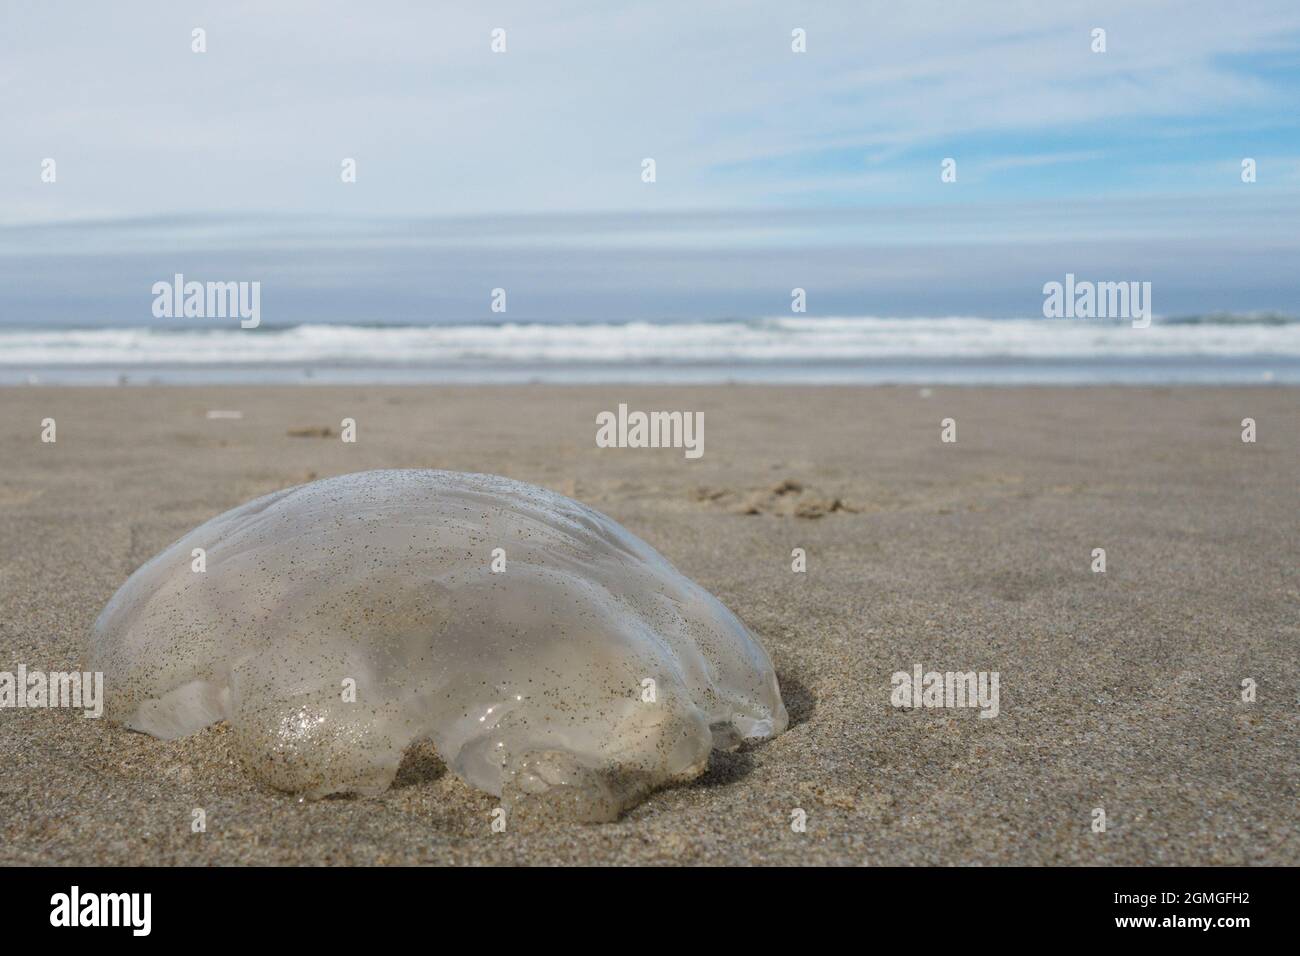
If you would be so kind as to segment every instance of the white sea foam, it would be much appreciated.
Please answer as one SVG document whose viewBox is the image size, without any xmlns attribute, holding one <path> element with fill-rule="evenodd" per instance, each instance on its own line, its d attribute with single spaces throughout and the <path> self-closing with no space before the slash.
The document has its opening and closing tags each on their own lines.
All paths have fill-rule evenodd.
<svg viewBox="0 0 1300 956">
<path fill-rule="evenodd" d="M 1267 356 L 1300 357 L 1300 323 L 1248 316 L 1156 321 L 1147 329 L 1133 329 L 1130 324 L 1038 319 L 835 317 L 783 317 L 749 321 L 567 324 L 535 323 L 387 326 L 309 324 L 256 330 L 222 329 L 123 328 L 37 331 L 0 329 L 0 367 L 101 366 L 119 367 L 256 365 L 322 365 L 412 367 L 461 363 L 631 363 L 686 364 L 695 363 L 830 362 L 912 359 L 1118 359 Z"/>
</svg>

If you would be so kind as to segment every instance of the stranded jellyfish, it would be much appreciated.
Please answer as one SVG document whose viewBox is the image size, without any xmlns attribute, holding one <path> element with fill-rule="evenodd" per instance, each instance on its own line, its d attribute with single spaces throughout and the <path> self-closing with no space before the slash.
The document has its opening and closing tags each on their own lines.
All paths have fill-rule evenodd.
<svg viewBox="0 0 1300 956">
<path fill-rule="evenodd" d="M 538 487 L 495 476 L 423 470 L 384 470 L 325 479 L 266 495 L 202 524 L 138 569 L 112 598 L 92 628 L 86 666 L 105 675 L 106 712 L 110 719 L 160 738 L 177 738 L 224 719 L 250 772 L 274 788 L 315 798 L 338 793 L 376 794 L 390 786 L 407 747 L 427 740 L 456 775 L 514 808 L 530 807 L 574 820 L 610 820 L 653 789 L 701 775 L 713 750 L 780 734 L 788 724 L 773 667 L 765 650 L 733 613 L 615 521 L 571 499 Z"/>
</svg>

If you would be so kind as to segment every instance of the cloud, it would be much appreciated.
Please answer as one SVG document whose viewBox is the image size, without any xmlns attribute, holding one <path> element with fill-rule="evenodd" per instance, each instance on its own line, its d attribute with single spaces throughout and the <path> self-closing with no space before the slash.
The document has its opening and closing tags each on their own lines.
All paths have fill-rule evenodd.
<svg viewBox="0 0 1300 956">
<path fill-rule="evenodd" d="M 1258 309 L 1295 313 L 1300 292 L 1300 241 L 1291 225 L 1300 217 L 1300 199 L 1243 190 L 1233 195 L 831 209 L 719 210 L 467 217 L 176 216 L 0 227 L 0 324 L 148 324 L 154 283 L 180 272 L 193 279 L 262 281 L 266 325 L 306 322 L 458 322 L 498 320 L 487 308 L 492 288 L 508 288 L 512 320 L 704 319 L 776 315 L 788 309 L 791 288 L 808 289 L 810 315 L 1033 315 L 1040 308 L 1042 283 L 1065 276 L 1153 282 L 1161 315 Z"/>
<path fill-rule="evenodd" d="M 0 103 L 7 137 L 0 155 L 0 322 L 143 322 L 149 284 L 174 273 L 265 281 L 268 321 L 468 320 L 485 317 L 486 289 L 508 285 L 520 318 L 684 318 L 772 314 L 787 307 L 790 287 L 809 287 L 811 314 L 1025 314 L 1037 308 L 1042 283 L 1069 272 L 1156 281 L 1162 312 L 1297 308 L 1299 136 L 1289 118 L 1299 91 L 1300 7 L 1288 2 L 952 2 L 664 2 L 606 7 L 571 2 L 434 5 L 412 2 L 147 2 L 63 8 L 48 4 L 9 5 L 0 39 Z M 1235 173 L 1240 156 L 1260 157 L 1260 182 L 1245 188 Z M 940 184 L 939 160 L 958 158 L 959 183 Z M 509 53 L 490 53 L 492 28 L 506 28 Z M 57 159 L 58 183 L 39 182 L 42 158 Z M 358 183 L 339 181 L 344 156 L 358 160 Z M 207 29 L 208 53 L 190 52 L 192 28 Z M 1090 52 L 1092 28 L 1107 29 L 1107 53 Z M 642 158 L 656 158 L 658 182 L 640 182 Z M 808 53 L 790 52 L 793 28 L 807 30 Z"/>
<path fill-rule="evenodd" d="M 934 159 L 1003 136 L 1007 163 L 1026 137 L 1037 137 L 1034 165 L 1081 152 L 1076 143 L 1042 143 L 1043 137 L 1101 130 L 1120 124 L 1160 119 L 1202 124 L 1290 108 L 1297 89 L 1295 74 L 1253 70 L 1252 55 L 1295 49 L 1300 9 L 1287 2 L 1224 5 L 1214 0 L 1172 3 L 836 3 L 826 4 L 665 2 L 605 9 L 572 3 L 433 6 L 390 1 L 86 5 L 74 19 L 48 3 L 11 7 L 0 43 L 1 95 L 8 141 L 0 166 L 0 206 L 7 221 L 208 210 L 380 215 L 756 208 L 813 200 L 830 205 L 923 196 L 932 186 Z M 60 162 L 57 186 L 39 183 L 39 161 L 49 155 Z M 359 183 L 344 187 L 337 174 L 344 156 L 358 159 Z M 638 178 L 645 155 L 658 161 L 659 181 L 649 187 Z M 208 31 L 208 53 L 190 52 L 190 30 L 199 25 Z M 509 53 L 490 53 L 489 30 L 506 28 Z M 1088 50 L 1093 26 L 1109 31 L 1105 55 Z M 808 31 L 808 53 L 791 53 L 790 30 Z M 1086 169 L 1072 172 L 1072 188 L 1088 187 Z"/>
</svg>

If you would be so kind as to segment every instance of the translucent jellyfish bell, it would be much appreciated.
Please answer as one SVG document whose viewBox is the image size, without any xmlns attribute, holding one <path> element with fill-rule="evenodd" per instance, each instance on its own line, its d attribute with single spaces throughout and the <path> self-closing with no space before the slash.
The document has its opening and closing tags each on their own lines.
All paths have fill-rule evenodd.
<svg viewBox="0 0 1300 956">
<path fill-rule="evenodd" d="M 237 747 L 254 776 L 279 789 L 311 796 L 381 792 L 391 784 L 407 746 L 430 740 L 453 773 L 511 805 L 526 805 L 572 819 L 609 820 L 653 789 L 702 774 L 711 750 L 782 733 L 788 719 L 770 659 L 756 639 L 722 603 L 675 570 L 661 555 L 607 517 L 557 493 L 497 476 L 389 469 L 329 478 L 264 496 L 204 523 L 134 572 L 101 613 L 91 633 L 86 667 L 105 674 L 106 714 L 131 728 L 169 740 L 229 720 Z"/>
</svg>

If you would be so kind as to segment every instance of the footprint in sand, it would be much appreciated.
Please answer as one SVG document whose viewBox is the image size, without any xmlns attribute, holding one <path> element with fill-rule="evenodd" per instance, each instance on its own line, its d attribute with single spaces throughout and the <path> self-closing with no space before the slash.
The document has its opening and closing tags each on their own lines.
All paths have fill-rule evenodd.
<svg viewBox="0 0 1300 956">
<path fill-rule="evenodd" d="M 730 489 L 697 488 L 694 494 L 695 500 L 727 508 L 734 513 L 750 515 L 771 514 L 783 517 L 818 518 L 831 513 L 860 513 L 862 509 L 840 497 L 809 488 L 797 479 L 787 478 L 770 487 L 745 493 Z"/>
</svg>

